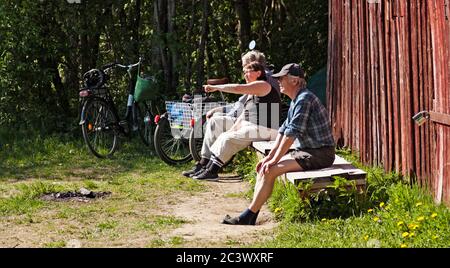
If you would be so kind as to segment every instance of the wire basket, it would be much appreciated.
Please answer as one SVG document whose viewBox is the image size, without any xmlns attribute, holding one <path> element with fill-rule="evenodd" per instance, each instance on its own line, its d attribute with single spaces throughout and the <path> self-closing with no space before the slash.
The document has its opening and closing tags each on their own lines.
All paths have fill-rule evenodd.
<svg viewBox="0 0 450 268">
<path fill-rule="evenodd" d="M 190 128 L 190 123 L 192 116 L 192 111 L 191 104 L 177 101 L 166 101 L 166 109 L 171 128 L 176 128 L 181 129 Z"/>
<path fill-rule="evenodd" d="M 207 102 L 195 101 L 192 103 L 193 113 L 193 118 L 197 119 L 204 115 L 209 111 L 215 108 L 220 107 L 226 106 L 228 105 L 227 103 L 222 101 L 216 102 Z"/>
<path fill-rule="evenodd" d="M 187 103 L 179 101 L 165 101 L 166 109 L 171 128 L 184 129 L 191 128 L 191 123 L 192 119 L 196 119 L 207 113 L 210 110 L 217 107 L 225 106 L 228 104 L 225 102 L 202 102 L 201 99 L 197 101 L 195 99 L 193 103 Z"/>
</svg>

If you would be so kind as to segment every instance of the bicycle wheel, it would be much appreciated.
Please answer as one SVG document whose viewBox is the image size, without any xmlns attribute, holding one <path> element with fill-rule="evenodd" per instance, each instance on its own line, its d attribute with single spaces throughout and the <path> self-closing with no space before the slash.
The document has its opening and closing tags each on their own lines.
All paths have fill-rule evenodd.
<svg viewBox="0 0 450 268">
<path fill-rule="evenodd" d="M 103 158 L 110 157 L 116 151 L 118 144 L 118 134 L 117 130 L 118 120 L 111 108 L 105 101 L 98 99 L 91 99 L 84 103 L 82 114 L 84 118 L 84 122 L 82 125 L 82 129 L 83 137 L 88 148 L 96 157 Z"/>
<path fill-rule="evenodd" d="M 155 150 L 157 154 L 161 159 L 168 164 L 172 165 L 183 164 L 193 160 L 189 150 L 189 143 L 188 138 L 182 137 L 186 135 L 172 135 L 172 130 L 169 122 L 167 118 L 161 117 L 156 128 L 154 136 L 154 142 Z"/>
<path fill-rule="evenodd" d="M 196 126 L 201 123 L 201 133 L 197 133 L 199 132 L 194 128 L 194 131 L 191 131 L 189 138 L 189 149 L 194 161 L 200 161 L 201 159 L 201 151 L 203 143 L 203 139 L 205 131 L 206 121 L 206 117 L 207 116 L 203 115 L 201 120 L 202 121 L 198 120 L 195 122 L 195 126 Z"/>
<path fill-rule="evenodd" d="M 136 117 L 136 121 L 138 124 L 138 129 L 139 135 L 144 144 L 150 147 L 151 148 L 153 148 L 154 133 L 155 127 L 153 120 L 154 116 L 148 108 L 148 106 L 144 103 L 139 103 L 139 104 L 135 102 L 134 106 Z"/>
</svg>

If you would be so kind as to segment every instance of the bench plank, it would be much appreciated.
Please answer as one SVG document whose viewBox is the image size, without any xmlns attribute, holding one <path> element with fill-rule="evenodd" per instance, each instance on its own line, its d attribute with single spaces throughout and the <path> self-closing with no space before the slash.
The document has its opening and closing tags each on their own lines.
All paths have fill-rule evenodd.
<svg viewBox="0 0 450 268">
<path fill-rule="evenodd" d="M 315 170 L 292 172 L 286 173 L 284 176 L 285 178 L 295 185 L 302 181 L 313 179 L 314 182 L 313 189 L 323 188 L 332 183 L 332 176 L 338 176 L 343 177 L 349 180 L 354 180 L 357 186 L 364 186 L 366 182 L 366 172 L 353 166 L 352 164 L 343 158 L 335 154 L 335 160 L 332 166 L 323 169 Z M 274 146 L 276 141 L 263 141 L 261 142 L 253 142 L 252 145 L 258 152 L 266 156 Z M 290 151 L 294 150 L 295 146 L 291 146 Z"/>
</svg>

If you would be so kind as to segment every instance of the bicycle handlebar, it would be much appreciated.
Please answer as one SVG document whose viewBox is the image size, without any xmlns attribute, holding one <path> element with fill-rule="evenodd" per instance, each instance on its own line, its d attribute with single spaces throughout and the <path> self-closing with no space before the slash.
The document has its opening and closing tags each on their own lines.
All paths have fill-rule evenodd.
<svg viewBox="0 0 450 268">
<path fill-rule="evenodd" d="M 118 67 L 126 69 L 131 69 L 141 64 L 143 60 L 143 57 L 139 57 L 139 61 L 136 63 L 128 65 L 121 64 L 116 62 L 112 63 L 102 66 L 102 68 L 100 68 L 104 71 L 111 68 L 116 67 Z"/>
</svg>

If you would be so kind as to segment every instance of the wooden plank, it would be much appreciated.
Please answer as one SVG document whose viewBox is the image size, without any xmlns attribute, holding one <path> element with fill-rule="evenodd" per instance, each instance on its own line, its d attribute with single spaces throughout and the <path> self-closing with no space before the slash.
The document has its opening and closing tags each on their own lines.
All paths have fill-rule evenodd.
<svg viewBox="0 0 450 268">
<path fill-rule="evenodd" d="M 424 19 L 423 24 L 423 43 L 424 65 L 423 94 L 424 92 L 423 104 L 424 110 L 430 110 L 431 106 L 433 93 L 432 92 L 432 75 L 431 52 L 431 35 L 430 26 L 429 19 L 430 21 L 429 7 L 429 3 L 427 2 L 423 4 L 421 12 Z M 428 189 L 433 189 L 434 185 L 434 180 L 432 179 L 434 175 L 433 168 L 433 155 L 430 153 L 433 151 L 434 143 L 434 139 L 432 139 L 432 124 L 426 124 L 424 128 L 424 133 L 423 133 L 425 141 L 424 140 L 425 147 L 424 154 L 426 157 L 425 159 L 424 170 L 426 170 L 426 175 L 425 177 L 427 181 L 426 184 Z"/>
<path fill-rule="evenodd" d="M 364 101 L 366 88 L 366 72 L 365 74 L 366 59 L 365 54 L 366 56 L 365 23 L 365 3 L 360 2 L 358 18 L 358 34 L 360 42 L 361 42 L 358 54 L 360 60 L 359 63 L 360 68 L 359 73 L 359 84 L 358 109 L 358 114 L 356 120 L 359 125 L 359 142 L 358 147 L 352 149 L 362 152 L 366 151 L 365 150 L 365 138 L 364 134 L 366 130 L 364 123 L 364 113 L 367 111 L 364 105 Z M 364 161 L 364 154 L 360 152 L 360 157 L 361 161 Z"/>
<path fill-rule="evenodd" d="M 385 165 L 384 164 L 385 170 L 393 170 L 394 165 L 393 154 L 393 149 L 394 145 L 393 140 L 393 128 L 392 115 L 393 111 L 392 96 L 392 71 L 391 73 L 392 66 L 391 55 L 392 45 L 390 37 L 392 33 L 392 29 L 391 25 L 392 21 L 391 17 L 391 7 L 389 2 L 385 2 L 385 8 L 384 12 L 385 16 L 385 32 L 384 41 L 386 49 L 385 53 L 386 79 L 386 99 L 387 113 L 386 117 L 387 123 L 387 135 L 386 140 L 388 153 L 386 159 L 384 159 Z"/>
<path fill-rule="evenodd" d="M 381 155 L 379 160 L 377 164 L 380 166 L 385 165 L 386 160 L 388 157 L 387 129 L 387 120 L 388 116 L 387 112 L 386 83 L 386 73 L 385 59 L 386 47 L 384 41 L 384 36 L 386 35 L 385 28 L 385 23 L 383 17 L 383 5 L 378 5 L 378 10 L 377 25 L 379 34 L 378 37 L 378 45 L 380 49 L 379 57 L 378 62 L 379 60 L 380 73 L 379 71 L 380 79 L 380 112 L 379 116 L 380 120 L 380 131 Z"/>
<path fill-rule="evenodd" d="M 420 81 L 418 79 L 418 70 L 420 66 L 418 62 L 419 55 L 418 45 L 418 36 L 420 32 L 420 28 L 418 26 L 418 3 L 413 0 L 410 4 L 410 26 L 411 38 L 411 66 L 410 64 L 411 72 L 411 76 L 412 84 L 411 82 L 412 98 L 412 110 L 414 114 L 416 111 L 420 111 L 418 94 Z M 419 128 L 415 123 L 412 127 L 412 144 L 415 144 L 414 148 L 414 152 L 412 155 L 413 166 L 413 170 L 415 170 L 415 176 L 421 173 L 420 161 L 421 155 L 420 151 Z"/>
<path fill-rule="evenodd" d="M 436 123 L 446 125 L 446 126 L 450 126 L 450 114 L 447 114 L 430 111 L 429 113 L 431 121 Z"/>
<path fill-rule="evenodd" d="M 351 48 L 352 52 L 351 61 L 352 70 L 351 77 L 352 99 L 351 97 L 352 106 L 351 104 L 353 114 L 358 113 L 359 111 L 358 102 L 359 104 L 359 97 L 361 90 L 359 83 L 360 59 L 360 44 L 359 25 L 359 14 L 361 3 L 361 1 L 357 0 L 353 0 L 352 13 L 352 32 L 355 33 L 352 39 L 352 44 Z M 359 144 L 360 126 L 357 120 L 352 121 L 352 129 L 353 129 L 351 137 L 351 148 L 358 148 Z"/>
<path fill-rule="evenodd" d="M 342 107 L 344 118 L 343 117 L 344 131 L 344 143 L 346 147 L 351 147 L 351 120 L 352 116 L 351 97 L 352 99 L 351 92 L 351 56 L 350 52 L 351 44 L 351 0 L 344 0 L 344 18 L 348 18 L 343 21 L 344 29 L 344 34 L 345 38 L 343 40 L 343 64 L 344 72 L 342 81 L 343 83 L 341 87 L 345 89 Z"/>
<path fill-rule="evenodd" d="M 298 179 L 305 179 L 324 178 L 328 178 L 332 176 L 336 176 L 345 175 L 350 177 L 354 175 L 364 175 L 367 173 L 354 167 L 354 166 L 346 164 L 347 165 L 333 165 L 332 167 L 325 169 L 310 171 L 294 172 L 290 172 L 286 174 L 287 179 L 293 182 Z"/>
<path fill-rule="evenodd" d="M 444 36 L 448 37 L 445 39 L 446 45 L 444 46 L 446 49 L 446 58 L 443 60 L 447 62 L 447 70 L 446 83 L 447 85 L 444 90 L 443 95 L 447 99 L 444 103 L 444 108 L 445 106 L 447 110 L 450 114 L 450 0 L 446 0 L 445 25 L 445 29 Z M 446 152 L 447 153 L 444 159 L 444 163 L 448 163 L 444 167 L 444 178 L 446 178 L 445 188 L 443 197 L 446 204 L 450 207 L 450 151 L 448 148 L 450 148 L 450 128 L 446 126 L 445 130 L 444 137 L 446 137 L 446 143 L 443 148 L 447 148 Z"/>
<path fill-rule="evenodd" d="M 426 61 L 425 57 L 426 53 L 424 48 L 426 44 L 426 27 L 425 23 L 427 18 L 423 15 L 426 3 L 418 2 L 417 22 L 418 34 L 418 74 L 418 106 L 417 110 L 422 110 L 424 106 L 425 100 L 425 66 Z M 426 165 L 426 138 L 425 133 L 426 127 L 418 128 L 419 136 L 418 140 L 419 148 L 419 155 L 418 159 L 419 163 L 418 170 L 417 172 L 419 185 L 424 187 L 428 187 L 428 183 L 426 177 L 427 172 Z"/>
</svg>

